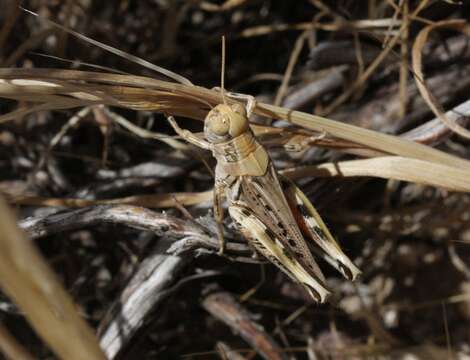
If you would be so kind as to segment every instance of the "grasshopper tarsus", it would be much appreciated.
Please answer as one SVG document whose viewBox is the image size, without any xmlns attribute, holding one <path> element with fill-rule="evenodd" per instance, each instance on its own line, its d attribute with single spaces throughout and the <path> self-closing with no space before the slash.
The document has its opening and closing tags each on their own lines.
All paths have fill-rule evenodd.
<svg viewBox="0 0 470 360">
<path fill-rule="evenodd" d="M 247 118 L 250 118 L 256 108 L 256 106 L 257 102 L 255 97 L 251 95 L 244 94 L 232 92 L 227 92 L 222 89 L 223 88 L 218 87 L 214 87 L 210 90 L 219 91 L 224 91 L 224 95 L 229 98 L 233 99 L 237 101 L 242 101 L 246 103 L 244 110 L 246 114 Z"/>
</svg>

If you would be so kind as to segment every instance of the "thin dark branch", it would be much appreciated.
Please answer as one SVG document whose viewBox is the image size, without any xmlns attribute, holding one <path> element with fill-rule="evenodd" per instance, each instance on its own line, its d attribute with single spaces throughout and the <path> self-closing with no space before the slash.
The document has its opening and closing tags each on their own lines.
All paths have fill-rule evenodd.
<svg viewBox="0 0 470 360">
<path fill-rule="evenodd" d="M 251 345 L 256 352 L 264 358 L 270 360 L 283 360 L 288 358 L 274 339 L 264 330 L 262 326 L 257 323 L 253 320 L 253 315 L 248 312 L 233 296 L 226 292 L 219 291 L 210 294 L 204 299 L 203 306 L 209 313 L 229 326 L 233 331 L 241 336 L 247 343 Z"/>
</svg>

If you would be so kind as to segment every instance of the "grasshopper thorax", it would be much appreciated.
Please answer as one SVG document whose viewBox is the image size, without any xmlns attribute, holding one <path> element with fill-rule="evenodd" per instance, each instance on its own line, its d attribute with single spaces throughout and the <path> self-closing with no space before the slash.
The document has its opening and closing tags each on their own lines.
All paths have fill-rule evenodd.
<svg viewBox="0 0 470 360">
<path fill-rule="evenodd" d="M 225 104 L 219 104 L 209 112 L 205 119 L 204 132 L 206 139 L 210 142 L 215 144 L 228 141 L 239 136 L 248 130 L 249 126 L 246 111 L 242 105 L 236 103 L 231 105 Z"/>
</svg>

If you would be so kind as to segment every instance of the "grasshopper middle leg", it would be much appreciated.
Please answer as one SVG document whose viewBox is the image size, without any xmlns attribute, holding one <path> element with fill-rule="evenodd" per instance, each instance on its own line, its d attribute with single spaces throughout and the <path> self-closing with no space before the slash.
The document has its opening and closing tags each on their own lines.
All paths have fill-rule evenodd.
<svg viewBox="0 0 470 360">
<path fill-rule="evenodd" d="M 213 192 L 213 211 L 217 226 L 217 234 L 219 242 L 219 255 L 221 255 L 225 252 L 226 242 L 224 236 L 223 218 L 224 214 L 221 202 L 222 193 L 223 195 L 225 188 L 224 183 L 216 181 Z"/>
</svg>

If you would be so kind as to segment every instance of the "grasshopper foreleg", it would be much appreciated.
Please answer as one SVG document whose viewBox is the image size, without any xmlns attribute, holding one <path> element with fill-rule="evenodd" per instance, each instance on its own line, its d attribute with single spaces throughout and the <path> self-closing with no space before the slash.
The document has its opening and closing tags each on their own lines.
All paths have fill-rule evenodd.
<svg viewBox="0 0 470 360">
<path fill-rule="evenodd" d="M 232 92 L 224 92 L 225 95 L 230 98 L 239 101 L 243 101 L 246 103 L 245 108 L 246 108 L 247 118 L 249 118 L 253 112 L 256 106 L 256 101 L 255 97 L 251 95 L 243 94 Z M 219 91 L 222 89 L 219 87 L 215 87 L 211 89 L 214 90 Z"/>
<path fill-rule="evenodd" d="M 168 116 L 167 119 L 170 124 L 173 128 L 177 134 L 185 140 L 194 145 L 202 148 L 207 150 L 211 150 L 212 148 L 212 144 L 200 138 L 192 133 L 188 130 L 180 128 L 173 116 Z"/>
</svg>

